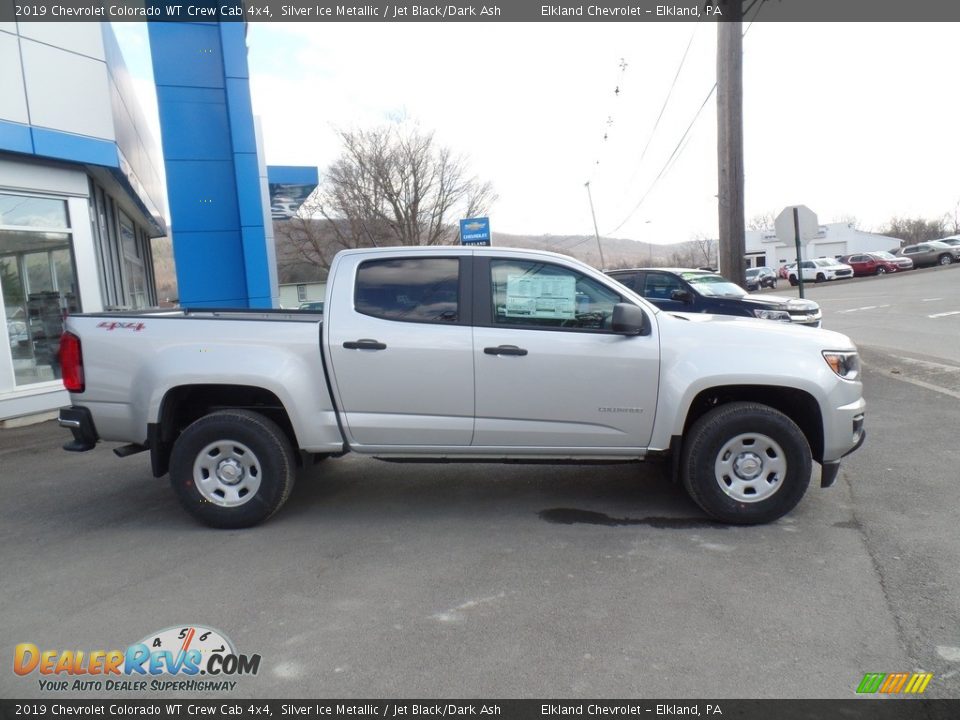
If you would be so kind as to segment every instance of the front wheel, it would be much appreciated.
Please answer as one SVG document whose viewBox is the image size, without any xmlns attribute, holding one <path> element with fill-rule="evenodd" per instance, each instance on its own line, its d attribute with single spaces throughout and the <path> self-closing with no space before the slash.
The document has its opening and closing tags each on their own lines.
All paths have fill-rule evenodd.
<svg viewBox="0 0 960 720">
<path fill-rule="evenodd" d="M 822 273 L 817 273 L 815 280 L 816 283 L 824 282 L 826 279 L 825 275 Z"/>
<path fill-rule="evenodd" d="M 798 285 L 798 281 L 796 277 L 792 276 L 789 277 L 789 282 L 791 286 L 796 286 Z"/>
<path fill-rule="evenodd" d="M 942 254 L 938 260 L 939 264 L 944 266 L 952 264 L 953 260 L 951 256 L 947 254 Z"/>
<path fill-rule="evenodd" d="M 804 495 L 809 484 L 812 466 L 811 452 L 805 436 L 798 426 L 784 414 L 768 406 L 747 402 L 734 402 L 715 408 L 697 420 L 690 430 L 682 450 L 681 475 L 684 486 L 691 498 L 709 515 L 722 522 L 745 525 L 770 522 L 783 516 L 795 507 Z"/>
<path fill-rule="evenodd" d="M 886 273 L 886 269 L 882 266 L 878 266 L 876 270 L 876 275 L 883 275 Z"/>
<path fill-rule="evenodd" d="M 295 476 L 295 455 L 287 437 L 277 424 L 259 413 L 242 410 L 223 410 L 204 416 L 187 427 L 175 442 L 170 459 L 171 484 L 182 506 L 192 515 L 206 525 L 218 528 L 241 528 L 253 526 L 267 519 L 285 503 L 293 487 Z"/>
</svg>

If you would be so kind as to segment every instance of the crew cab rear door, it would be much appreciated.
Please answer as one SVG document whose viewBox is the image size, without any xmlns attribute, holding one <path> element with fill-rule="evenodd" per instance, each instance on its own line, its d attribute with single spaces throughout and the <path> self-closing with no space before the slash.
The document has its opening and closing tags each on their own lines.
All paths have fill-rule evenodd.
<svg viewBox="0 0 960 720">
<path fill-rule="evenodd" d="M 458 250 L 414 251 L 399 249 L 395 252 L 346 253 L 331 270 L 332 285 L 328 298 L 324 330 L 331 382 L 349 442 L 353 445 L 392 447 L 469 446 L 473 432 L 474 412 L 472 331 L 469 322 L 469 256 Z"/>
</svg>

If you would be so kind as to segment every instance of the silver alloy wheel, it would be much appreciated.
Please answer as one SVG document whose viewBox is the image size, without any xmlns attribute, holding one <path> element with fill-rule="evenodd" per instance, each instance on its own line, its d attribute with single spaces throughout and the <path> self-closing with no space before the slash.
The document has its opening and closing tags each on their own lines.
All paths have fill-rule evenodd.
<svg viewBox="0 0 960 720">
<path fill-rule="evenodd" d="M 876 273 L 881 275 L 886 273 L 886 269 L 882 266 L 878 266 Z"/>
<path fill-rule="evenodd" d="M 226 439 L 209 444 L 199 452 L 193 466 L 193 477 L 196 488 L 205 499 L 216 505 L 223 507 L 236 507 L 244 504 L 254 497 L 260 488 L 262 472 L 259 460 L 250 448 L 239 442 Z"/>
<path fill-rule="evenodd" d="M 786 456 L 782 448 L 771 437 L 758 433 L 743 433 L 727 441 L 718 453 L 715 463 L 715 477 L 722 491 L 737 502 L 752 503 L 763 501 L 778 491 L 782 485 L 788 469 Z"/>
</svg>

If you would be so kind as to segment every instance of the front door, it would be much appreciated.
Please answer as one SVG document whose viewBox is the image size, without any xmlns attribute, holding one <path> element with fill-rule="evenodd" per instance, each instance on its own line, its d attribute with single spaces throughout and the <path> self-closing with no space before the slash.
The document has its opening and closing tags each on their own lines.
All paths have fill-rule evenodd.
<svg viewBox="0 0 960 720">
<path fill-rule="evenodd" d="M 646 336 L 625 336 L 611 332 L 613 305 L 626 301 L 613 287 L 560 263 L 477 257 L 478 305 L 475 309 L 474 356 L 476 371 L 476 419 L 473 446 L 536 449 L 552 455 L 563 448 L 602 452 L 606 449 L 646 448 L 651 437 L 659 378 L 659 348 L 656 327 Z"/>
</svg>

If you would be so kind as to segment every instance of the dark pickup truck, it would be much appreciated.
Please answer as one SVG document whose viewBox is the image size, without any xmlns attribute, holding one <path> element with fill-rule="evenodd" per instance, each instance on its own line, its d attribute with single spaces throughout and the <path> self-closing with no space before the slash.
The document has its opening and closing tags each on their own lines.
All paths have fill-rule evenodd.
<svg viewBox="0 0 960 720">
<path fill-rule="evenodd" d="M 737 285 L 716 273 L 704 270 L 671 268 L 639 268 L 605 271 L 611 276 L 658 307 L 673 312 L 701 313 L 740 316 L 787 322 L 802 326 L 820 327 L 822 314 L 819 305 L 812 301 L 765 294 L 749 294 Z"/>
</svg>

